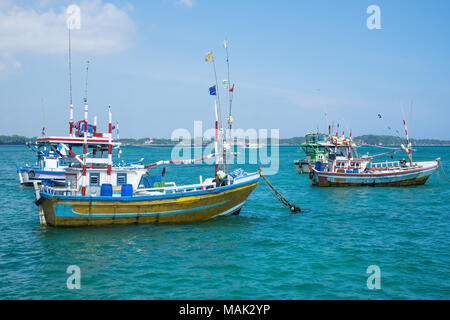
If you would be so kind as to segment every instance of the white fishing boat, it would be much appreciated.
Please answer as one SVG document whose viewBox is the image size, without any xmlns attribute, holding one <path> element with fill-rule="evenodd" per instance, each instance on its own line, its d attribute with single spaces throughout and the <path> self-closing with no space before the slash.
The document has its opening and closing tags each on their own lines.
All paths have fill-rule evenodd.
<svg viewBox="0 0 450 320">
<path fill-rule="evenodd" d="M 310 176 L 313 185 L 323 186 L 404 186 L 424 184 L 430 176 L 438 167 L 440 158 L 430 161 L 414 162 L 412 158 L 412 146 L 407 134 L 406 122 L 404 121 L 406 135 L 407 137 L 407 144 L 388 152 L 372 156 L 367 155 L 360 157 L 352 145 L 351 140 L 346 144 L 338 145 L 331 142 L 321 144 L 328 149 L 328 164 L 317 162 L 311 166 L 311 171 Z M 400 152 L 405 150 L 409 161 L 403 159 L 396 161 L 373 162 L 373 158 L 395 153 Z"/>
<path fill-rule="evenodd" d="M 299 174 L 310 173 L 311 164 L 315 164 L 316 162 L 320 162 L 323 164 L 327 164 L 328 160 L 326 147 L 322 144 L 328 141 L 331 143 L 337 143 L 338 146 L 346 144 L 351 140 L 344 137 L 337 138 L 331 135 L 329 126 L 329 135 L 318 133 L 309 133 L 305 135 L 305 142 L 300 145 L 301 148 L 305 155 L 305 159 L 294 160 L 294 165 L 296 169 Z M 357 146 L 353 144 L 353 148 Z"/>
<path fill-rule="evenodd" d="M 20 184 L 24 186 L 32 186 L 34 182 L 40 183 L 44 180 L 52 180 L 56 183 L 63 183 L 65 179 L 65 170 L 68 166 L 64 158 L 59 155 L 65 152 L 60 145 L 56 144 L 54 149 L 50 148 L 35 141 L 27 143 L 27 146 L 37 154 L 37 161 L 35 165 L 22 165 L 24 166 L 17 165 L 17 171 L 19 178 Z"/>
</svg>

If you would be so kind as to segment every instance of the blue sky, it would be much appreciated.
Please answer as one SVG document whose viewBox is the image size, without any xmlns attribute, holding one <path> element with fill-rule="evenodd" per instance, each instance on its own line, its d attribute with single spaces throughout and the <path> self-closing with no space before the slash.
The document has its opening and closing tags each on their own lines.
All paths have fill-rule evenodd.
<svg viewBox="0 0 450 320">
<path fill-rule="evenodd" d="M 281 137 L 302 136 L 311 129 L 326 131 L 327 121 L 337 123 L 347 131 L 351 128 L 353 136 L 371 133 L 392 134 L 396 128 L 403 133 L 402 121 L 404 113 L 411 137 L 450 139 L 448 120 L 450 116 L 450 45 L 448 40 L 450 32 L 450 1 L 250 1 L 163 0 L 141 1 L 16 1 L 0 0 L 0 134 L 39 135 L 44 124 L 51 135 L 67 134 L 68 110 L 67 38 L 64 20 L 66 7 L 73 2 L 81 7 L 81 30 L 73 30 L 73 93 L 76 119 L 81 119 L 86 60 L 90 60 L 89 83 L 90 118 L 98 114 L 100 128 L 105 126 L 108 104 L 112 105 L 114 119 L 120 121 L 121 137 L 168 137 L 175 128 L 193 129 L 193 120 L 204 120 L 204 126 L 213 124 L 213 102 L 207 91 L 214 81 L 212 66 L 203 60 L 209 49 L 214 51 L 219 80 L 226 78 L 225 52 L 222 43 L 225 38 L 229 41 L 231 68 L 231 82 L 236 84 L 233 112 L 236 128 L 279 128 Z M 366 26 L 367 6 L 377 4 L 381 10 L 381 30 L 369 30 Z M 226 104 L 223 98 L 223 112 Z"/>
</svg>

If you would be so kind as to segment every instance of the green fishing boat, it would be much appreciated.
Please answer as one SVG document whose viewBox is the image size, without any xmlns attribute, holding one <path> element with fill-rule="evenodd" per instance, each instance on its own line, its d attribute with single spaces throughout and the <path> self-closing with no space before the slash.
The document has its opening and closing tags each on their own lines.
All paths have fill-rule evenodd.
<svg viewBox="0 0 450 320">
<path fill-rule="evenodd" d="M 318 133 L 309 133 L 305 135 L 305 142 L 300 145 L 300 146 L 306 157 L 305 159 L 295 160 L 294 165 L 296 169 L 299 174 L 306 173 L 310 173 L 310 164 L 315 164 L 316 162 L 327 163 L 327 154 L 326 147 L 320 144 L 327 141 L 329 135 Z"/>
</svg>

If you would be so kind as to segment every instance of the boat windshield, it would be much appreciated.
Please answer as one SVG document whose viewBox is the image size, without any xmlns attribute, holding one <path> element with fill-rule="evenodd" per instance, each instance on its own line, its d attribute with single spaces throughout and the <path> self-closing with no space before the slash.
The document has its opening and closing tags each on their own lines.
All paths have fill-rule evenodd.
<svg viewBox="0 0 450 320">
<path fill-rule="evenodd" d="M 349 148 L 345 146 L 346 147 L 342 146 L 344 147 L 338 147 L 336 152 L 336 156 L 341 157 L 343 157 L 348 158 L 349 154 L 350 151 L 351 153 L 351 157 L 356 158 L 354 157 L 358 157 L 358 154 L 356 149 L 349 149 Z M 334 152 L 334 149 L 329 150 L 332 152 Z"/>
<path fill-rule="evenodd" d="M 346 147 L 338 147 L 336 153 L 337 156 L 344 157 L 348 157 L 348 151 Z"/>
<path fill-rule="evenodd" d="M 303 149 L 303 151 L 307 154 L 321 153 L 325 153 L 326 152 L 326 148 L 322 146 L 304 146 Z"/>
</svg>

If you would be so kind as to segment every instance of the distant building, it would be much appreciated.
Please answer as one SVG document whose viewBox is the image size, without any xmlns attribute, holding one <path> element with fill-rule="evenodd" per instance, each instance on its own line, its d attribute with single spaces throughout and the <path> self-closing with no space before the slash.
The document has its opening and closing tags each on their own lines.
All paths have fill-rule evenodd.
<svg viewBox="0 0 450 320">
<path fill-rule="evenodd" d="M 147 140 L 142 144 L 146 145 L 149 145 L 154 143 L 154 140 L 153 139 L 149 139 Z"/>
</svg>

